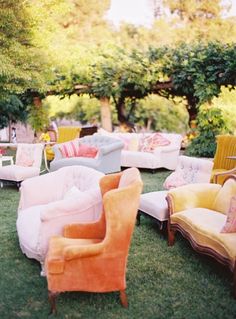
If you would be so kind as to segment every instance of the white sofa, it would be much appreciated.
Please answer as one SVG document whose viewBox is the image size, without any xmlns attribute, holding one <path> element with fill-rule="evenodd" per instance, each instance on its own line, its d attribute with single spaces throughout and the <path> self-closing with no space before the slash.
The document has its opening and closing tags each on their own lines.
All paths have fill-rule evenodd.
<svg viewBox="0 0 236 319">
<path fill-rule="evenodd" d="M 99 134 L 112 136 L 123 141 L 125 145 L 121 152 L 121 167 L 133 167 L 153 169 L 161 168 L 165 168 L 170 170 L 174 170 L 176 168 L 181 147 L 182 137 L 180 134 L 168 133 L 158 133 L 161 135 L 169 141 L 170 141 L 170 144 L 165 146 L 159 146 L 154 149 L 153 152 L 139 151 L 142 140 L 156 133 L 117 133 L 119 132 L 110 133 L 104 130 L 99 130 Z"/>
<path fill-rule="evenodd" d="M 16 223 L 20 246 L 24 254 L 29 258 L 34 258 L 43 264 L 48 248 L 48 242 L 51 236 L 56 235 L 61 235 L 64 225 L 76 222 L 90 222 L 98 219 L 102 209 L 102 198 L 99 185 L 100 178 L 104 176 L 104 174 L 88 167 L 80 166 L 63 167 L 55 172 L 54 172 L 25 180 L 21 185 L 20 192 L 20 200 L 18 210 L 17 222 Z"/>
</svg>

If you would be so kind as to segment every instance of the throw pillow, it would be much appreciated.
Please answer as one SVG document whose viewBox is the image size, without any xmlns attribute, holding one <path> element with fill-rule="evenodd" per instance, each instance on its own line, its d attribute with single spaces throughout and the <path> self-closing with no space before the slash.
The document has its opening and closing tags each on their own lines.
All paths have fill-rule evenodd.
<svg viewBox="0 0 236 319">
<path fill-rule="evenodd" d="M 129 142 L 128 146 L 128 150 L 131 151 L 138 151 L 139 149 L 139 142 L 138 137 L 132 137 Z"/>
<path fill-rule="evenodd" d="M 150 136 L 145 137 L 142 141 L 140 148 L 140 151 L 148 152 L 152 152 L 159 146 L 166 146 L 170 144 L 170 141 L 163 136 L 159 133 L 155 133 Z"/>
<path fill-rule="evenodd" d="M 225 224 L 221 231 L 221 233 L 229 233 L 236 232 L 236 196 L 231 197 L 230 206 L 228 213 L 227 214 L 227 219 Z"/>
<path fill-rule="evenodd" d="M 80 196 L 81 192 L 82 194 L 83 192 L 79 190 L 76 186 L 74 186 L 68 190 L 67 191 L 64 195 L 64 199 L 72 198 L 76 198 L 76 197 Z"/>
<path fill-rule="evenodd" d="M 33 165 L 34 161 L 30 156 L 23 152 L 22 152 L 17 156 L 16 165 L 18 166 L 29 167 Z"/>
<path fill-rule="evenodd" d="M 59 148 L 59 149 L 61 153 L 64 158 L 74 157 L 78 156 L 78 153 L 79 145 L 77 140 L 73 140 L 62 144 L 61 145 Z"/>
<path fill-rule="evenodd" d="M 181 186 L 186 185 L 187 183 L 182 176 L 182 175 L 177 172 L 173 172 L 167 177 L 163 184 L 163 187 L 167 190 Z"/>
<path fill-rule="evenodd" d="M 80 144 L 79 147 L 77 156 L 82 157 L 95 158 L 98 152 L 98 149 L 95 147 L 84 144 Z"/>
</svg>

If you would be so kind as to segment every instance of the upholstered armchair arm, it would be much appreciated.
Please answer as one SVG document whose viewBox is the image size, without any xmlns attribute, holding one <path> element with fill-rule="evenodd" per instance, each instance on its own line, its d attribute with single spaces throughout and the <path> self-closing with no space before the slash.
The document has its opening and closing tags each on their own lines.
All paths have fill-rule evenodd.
<svg viewBox="0 0 236 319">
<path fill-rule="evenodd" d="M 102 242 L 100 243 L 87 245 L 83 246 L 79 246 L 73 245 L 65 247 L 63 251 L 63 255 L 65 260 L 71 260 L 80 258 L 89 257 L 101 254 L 103 251 L 104 247 L 104 243 Z"/>
<path fill-rule="evenodd" d="M 230 170 L 228 170 L 221 172 L 215 173 L 213 176 L 213 181 L 214 183 L 218 183 L 219 178 L 225 176 L 236 173 L 236 167 Z"/>
<path fill-rule="evenodd" d="M 122 173 L 118 173 L 114 174 L 110 174 L 105 176 L 100 179 L 100 187 L 102 196 L 108 191 L 112 189 L 114 189 L 118 188 L 119 183 Z"/>
<path fill-rule="evenodd" d="M 97 202 L 98 203 L 102 201 L 102 200 L 99 189 L 96 194 L 94 191 L 92 195 L 93 197 L 91 200 L 91 194 L 85 192 L 80 196 L 76 198 L 69 198 L 56 201 L 48 204 L 41 213 L 41 220 L 42 222 L 46 222 L 60 217 L 67 216 L 75 214 L 82 213 Z"/>
<path fill-rule="evenodd" d="M 64 227 L 64 229 L 63 236 L 69 238 L 81 238 L 85 239 L 94 238 L 100 238 L 100 239 L 104 238 L 105 234 L 105 227 L 106 229 L 105 222 L 105 217 L 103 212 L 99 220 L 95 222 L 86 223 L 82 224 L 83 223 L 77 224 L 79 223 L 69 224 Z"/>
<path fill-rule="evenodd" d="M 154 153 L 153 151 L 154 155 L 159 156 L 161 152 L 162 153 L 167 153 L 175 151 L 179 151 L 180 150 L 180 146 L 179 146 L 175 144 L 172 145 L 162 146 L 157 147 L 154 151 Z"/>
<path fill-rule="evenodd" d="M 168 191 L 167 198 L 168 203 L 171 209 L 171 213 L 175 213 L 181 211 L 191 208 L 200 207 L 212 209 L 214 201 L 221 187 L 220 185 L 216 184 L 200 183 L 195 184 L 190 184 L 179 187 Z"/>
<path fill-rule="evenodd" d="M 59 149 L 60 145 L 61 144 L 57 144 L 53 145 L 52 149 L 55 155 L 54 158 L 54 160 L 57 160 L 62 158 L 62 155 Z"/>
<path fill-rule="evenodd" d="M 124 143 L 121 141 L 117 140 L 116 142 L 105 145 L 104 145 L 100 147 L 99 148 L 100 153 L 104 155 L 107 154 L 108 154 L 114 151 L 114 150 L 121 149 L 124 147 Z"/>
</svg>

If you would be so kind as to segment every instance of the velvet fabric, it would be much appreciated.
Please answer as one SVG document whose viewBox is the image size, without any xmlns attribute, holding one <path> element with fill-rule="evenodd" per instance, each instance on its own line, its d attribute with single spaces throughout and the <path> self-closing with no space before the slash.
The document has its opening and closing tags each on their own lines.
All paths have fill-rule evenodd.
<svg viewBox="0 0 236 319">
<path fill-rule="evenodd" d="M 229 171 L 235 168 L 236 168 L 236 161 L 232 159 L 229 159 L 228 156 L 235 156 L 236 154 L 236 136 L 230 135 L 219 135 L 216 140 L 217 144 L 216 152 L 214 158 L 214 164 L 211 179 L 212 183 L 213 182 L 216 175 L 219 174 L 217 178 L 217 183 L 221 184 L 222 185 L 227 177 L 230 175 L 230 171 L 228 175 L 226 171 Z"/>
<path fill-rule="evenodd" d="M 124 290 L 126 287 L 126 269 L 129 247 L 134 227 L 139 204 L 140 194 L 142 190 L 142 181 L 138 169 L 132 168 L 126 170 L 121 173 L 104 176 L 100 182 L 101 192 L 103 195 L 103 210 L 100 220 L 94 223 L 82 224 L 75 224 L 67 225 L 64 230 L 64 237 L 53 237 L 50 241 L 48 254 L 46 260 L 46 272 L 49 291 L 55 292 L 70 291 L 105 292 Z M 120 188 L 119 183 L 122 175 L 128 183 Z M 126 173 L 130 176 L 131 172 L 134 179 L 125 178 Z"/>
<path fill-rule="evenodd" d="M 170 229 L 177 226 L 185 232 L 189 234 L 194 242 L 201 246 L 212 250 L 230 263 L 231 270 L 234 268 L 236 257 L 236 233 L 221 233 L 221 231 L 226 222 L 226 215 L 229 210 L 232 197 L 236 195 L 236 178 L 232 176 L 232 177 L 226 180 L 223 186 L 216 184 L 195 184 L 187 185 L 168 191 L 168 199 L 170 211 Z"/>
</svg>

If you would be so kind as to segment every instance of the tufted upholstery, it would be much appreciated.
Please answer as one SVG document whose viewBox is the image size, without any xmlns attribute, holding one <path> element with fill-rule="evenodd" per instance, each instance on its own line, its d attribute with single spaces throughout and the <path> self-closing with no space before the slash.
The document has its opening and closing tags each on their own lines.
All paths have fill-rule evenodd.
<svg viewBox="0 0 236 319">
<path fill-rule="evenodd" d="M 196 158 L 185 156 L 179 156 L 178 163 L 176 170 L 168 176 L 166 180 L 163 185 L 165 189 L 169 189 L 181 186 L 181 185 L 199 183 L 209 183 L 210 181 L 211 173 L 213 165 L 212 161 Z M 149 215 L 162 222 L 168 219 L 168 208 L 166 200 L 167 191 L 157 191 L 153 192 L 147 193 L 141 195 L 140 205 L 139 210 Z"/>
<path fill-rule="evenodd" d="M 63 158 L 59 148 L 61 144 L 54 145 L 53 149 L 55 154 L 55 158 L 50 165 L 50 170 L 53 171 L 65 166 L 77 165 L 81 165 L 91 167 L 104 173 L 108 173 L 120 171 L 121 151 L 123 147 L 123 142 L 114 138 L 107 136 L 102 136 L 95 133 L 95 134 L 78 139 L 79 144 L 84 144 L 98 148 L 98 154 L 95 158 L 77 157 L 67 158 Z"/>
<path fill-rule="evenodd" d="M 102 205 L 102 200 L 99 185 L 100 179 L 104 174 L 88 167 L 80 166 L 74 166 L 70 167 L 65 167 L 57 171 L 29 179 L 23 182 L 20 189 L 20 200 L 18 210 L 17 225 L 17 229 L 20 245 L 22 250 L 29 258 L 33 258 L 43 263 L 47 250 L 49 238 L 53 235 L 62 234 L 62 230 L 64 225 L 71 222 L 84 222 L 93 221 L 99 218 Z M 65 197 L 65 195 L 74 185 L 78 190 L 79 194 L 76 194 L 70 197 Z"/>
</svg>

